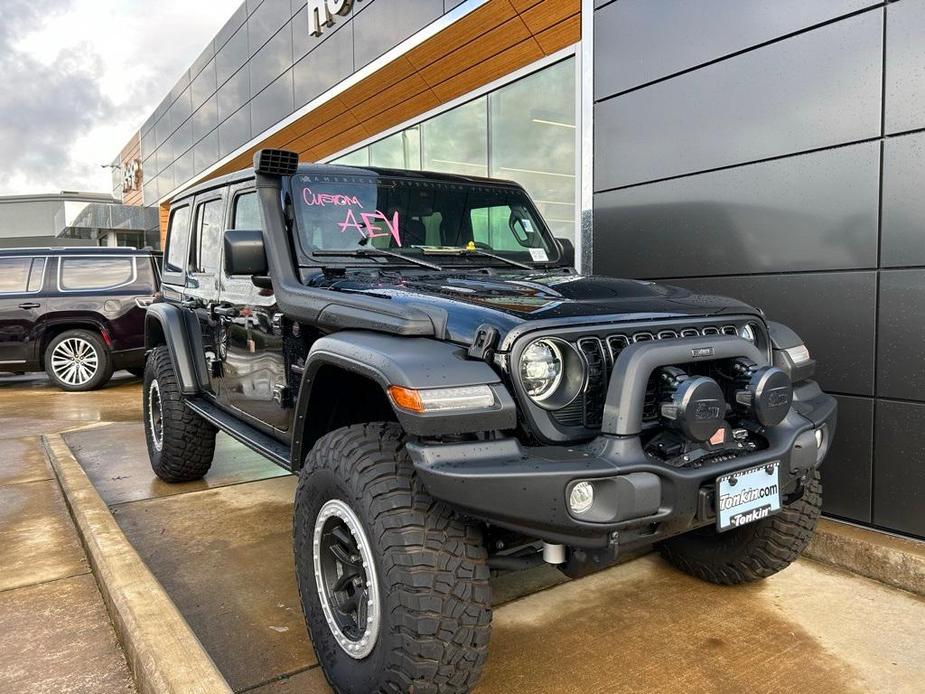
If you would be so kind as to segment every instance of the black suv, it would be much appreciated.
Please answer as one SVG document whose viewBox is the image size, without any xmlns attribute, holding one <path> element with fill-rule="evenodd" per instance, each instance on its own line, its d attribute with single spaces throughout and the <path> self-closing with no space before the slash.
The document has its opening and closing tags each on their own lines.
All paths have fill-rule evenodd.
<svg viewBox="0 0 925 694">
<path fill-rule="evenodd" d="M 178 482 L 205 476 L 213 459 L 215 431 L 222 430 L 300 477 L 294 505 L 294 550 L 299 590 L 308 629 L 327 678 L 337 691 L 466 691 L 475 684 L 487 654 L 491 615 L 489 573 L 551 563 L 573 577 L 609 564 L 625 550 L 654 545 L 678 568 L 709 581 L 731 585 L 770 576 L 796 559 L 809 540 L 821 508 L 819 468 L 834 434 L 836 403 L 811 380 L 815 364 L 798 336 L 745 303 L 650 282 L 576 275 L 570 242 L 554 239 L 523 188 L 511 182 L 407 171 L 299 164 L 290 151 L 261 150 L 252 169 L 203 184 L 172 203 L 161 300 L 147 313 L 144 419 L 152 468 L 164 480 Z"/>
<path fill-rule="evenodd" d="M 84 247 L 80 248 L 33 248 L 0 250 L 0 372 L 46 371 L 51 381 L 66 391 L 85 391 L 100 387 L 109 380 L 114 370 L 125 369 L 141 376 L 144 366 L 144 309 L 153 300 L 158 282 L 158 270 L 153 253 L 129 248 Z"/>
</svg>

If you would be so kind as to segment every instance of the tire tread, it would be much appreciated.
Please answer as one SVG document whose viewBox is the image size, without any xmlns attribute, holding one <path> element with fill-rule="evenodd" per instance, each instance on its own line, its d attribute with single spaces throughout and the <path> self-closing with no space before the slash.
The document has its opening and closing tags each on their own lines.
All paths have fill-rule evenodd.
<svg viewBox="0 0 925 694">
<path fill-rule="evenodd" d="M 730 542 L 722 534 L 711 537 L 717 544 L 714 552 L 697 551 L 704 545 L 702 537 L 679 536 L 661 543 L 659 549 L 662 556 L 675 567 L 686 573 L 709 582 L 726 585 L 733 585 L 760 580 L 781 571 L 798 558 L 809 542 L 821 511 L 822 489 L 818 471 L 806 484 L 803 496 L 788 506 L 784 507 L 779 514 L 729 532 Z"/>
<path fill-rule="evenodd" d="M 294 535 L 297 555 L 310 556 L 312 521 L 300 507 L 315 472 L 327 469 L 351 487 L 355 502 L 364 503 L 369 523 L 370 540 L 380 553 L 384 628 L 392 624 L 392 633 L 380 632 L 380 640 L 390 648 L 381 688 L 383 692 L 468 692 L 475 684 L 487 657 L 491 616 L 487 554 L 477 529 L 461 521 L 444 505 L 428 496 L 415 477 L 413 466 L 404 449 L 404 433 L 392 422 L 349 426 L 330 433 L 320 439 L 308 455 L 300 477 L 296 500 Z M 338 685 L 325 673 L 335 691 Z"/>
</svg>

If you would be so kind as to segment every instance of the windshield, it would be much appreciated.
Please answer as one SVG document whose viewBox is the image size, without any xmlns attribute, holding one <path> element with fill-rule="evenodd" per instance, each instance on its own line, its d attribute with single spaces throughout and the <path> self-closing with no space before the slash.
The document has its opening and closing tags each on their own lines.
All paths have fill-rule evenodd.
<svg viewBox="0 0 925 694">
<path fill-rule="evenodd" d="M 453 255 L 486 251 L 524 262 L 546 263 L 557 259 L 556 246 L 525 193 L 515 188 L 375 176 L 297 175 L 292 180 L 301 246 L 306 253 L 318 251 L 353 251 L 370 248 L 397 251 L 409 255 L 440 254 Z"/>
</svg>

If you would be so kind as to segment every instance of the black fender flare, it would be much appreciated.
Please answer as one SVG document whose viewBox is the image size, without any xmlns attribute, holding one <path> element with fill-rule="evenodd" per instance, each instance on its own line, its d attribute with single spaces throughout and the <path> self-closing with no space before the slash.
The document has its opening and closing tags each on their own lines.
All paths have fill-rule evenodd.
<svg viewBox="0 0 925 694">
<path fill-rule="evenodd" d="M 772 354 L 772 363 L 786 372 L 794 383 L 801 382 L 811 378 L 815 374 L 816 368 L 816 361 L 812 358 L 798 365 L 794 363 L 790 355 L 786 350 L 803 345 L 804 341 L 795 331 L 786 325 L 778 322 L 768 321 L 767 323 Z"/>
<path fill-rule="evenodd" d="M 161 345 L 166 345 L 178 378 L 181 392 L 185 395 L 195 395 L 201 392 L 209 382 L 203 346 L 198 321 L 192 311 L 187 310 L 173 304 L 161 302 L 152 304 L 148 307 L 145 318 L 145 352 Z"/>
<path fill-rule="evenodd" d="M 323 366 L 334 366 L 365 377 L 386 390 L 391 384 L 418 389 L 489 385 L 495 396 L 495 406 L 484 410 L 418 414 L 392 406 L 398 420 L 408 434 L 424 436 L 507 430 L 516 428 L 516 409 L 514 401 L 498 374 L 485 362 L 467 359 L 466 350 L 457 345 L 424 337 L 403 337 L 367 331 L 346 330 L 317 339 L 314 343 L 307 358 L 295 410 L 292 445 L 292 464 L 299 467 L 306 452 L 304 434 L 316 374 Z"/>
</svg>

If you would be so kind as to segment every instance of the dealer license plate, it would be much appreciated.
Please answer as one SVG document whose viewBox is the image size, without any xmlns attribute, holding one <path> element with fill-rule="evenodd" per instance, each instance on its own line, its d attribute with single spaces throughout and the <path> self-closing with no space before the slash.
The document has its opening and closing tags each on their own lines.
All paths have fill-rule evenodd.
<svg viewBox="0 0 925 694">
<path fill-rule="evenodd" d="M 775 461 L 768 464 L 718 477 L 716 485 L 717 513 L 717 527 L 720 532 L 759 520 L 779 511 L 781 507 L 779 484 L 779 462 Z"/>
</svg>

